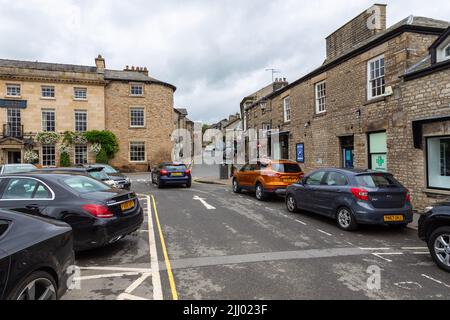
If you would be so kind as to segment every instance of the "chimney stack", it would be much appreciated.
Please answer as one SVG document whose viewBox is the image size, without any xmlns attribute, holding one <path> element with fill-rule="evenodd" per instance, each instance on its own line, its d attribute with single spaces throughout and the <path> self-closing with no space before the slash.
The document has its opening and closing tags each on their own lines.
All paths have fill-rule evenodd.
<svg viewBox="0 0 450 320">
<path fill-rule="evenodd" d="M 136 66 L 138 67 L 132 66 L 131 68 L 127 65 L 124 69 L 124 71 L 129 71 L 138 72 L 143 74 L 147 76 L 148 76 L 149 72 L 147 68 L 148 67 L 142 67 Z"/>
<path fill-rule="evenodd" d="M 98 74 L 99 73 L 104 73 L 106 66 L 105 60 L 100 53 L 97 58 L 96 57 L 95 62 Z"/>
</svg>

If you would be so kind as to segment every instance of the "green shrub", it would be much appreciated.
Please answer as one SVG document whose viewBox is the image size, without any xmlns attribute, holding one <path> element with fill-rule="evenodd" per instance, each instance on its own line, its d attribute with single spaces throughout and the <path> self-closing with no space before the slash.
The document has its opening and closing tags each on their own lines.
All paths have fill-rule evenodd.
<svg viewBox="0 0 450 320">
<path fill-rule="evenodd" d="M 115 154 L 118 152 L 119 148 L 117 137 L 111 131 L 105 130 L 103 131 L 93 130 L 85 133 L 85 137 L 89 143 L 93 144 L 97 143 L 101 145 L 102 151 L 97 155 L 97 159 L 100 157 L 104 158 L 104 155 L 99 156 L 102 152 L 106 153 L 106 159 L 108 160 L 114 158 Z"/>
<path fill-rule="evenodd" d="M 103 147 L 97 155 L 96 158 L 96 163 L 103 164 L 108 164 L 109 160 L 109 159 L 105 150 Z"/>
<path fill-rule="evenodd" d="M 70 157 L 68 153 L 61 153 L 60 158 L 60 167 L 69 167 L 71 166 Z"/>
</svg>

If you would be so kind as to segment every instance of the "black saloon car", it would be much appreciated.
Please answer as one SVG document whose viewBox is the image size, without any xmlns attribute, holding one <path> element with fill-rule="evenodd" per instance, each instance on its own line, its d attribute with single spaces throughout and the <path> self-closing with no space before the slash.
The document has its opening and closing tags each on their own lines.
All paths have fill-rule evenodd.
<svg viewBox="0 0 450 320">
<path fill-rule="evenodd" d="M 432 257 L 436 264 L 445 271 L 450 272 L 450 201 L 448 202 L 440 203 L 426 209 L 426 210 L 419 220 L 419 237 L 427 243 Z"/>
<path fill-rule="evenodd" d="M 286 199 L 286 206 L 289 212 L 295 212 L 299 209 L 309 211 L 336 219 L 339 227 L 348 231 L 355 230 L 359 224 L 369 224 L 388 225 L 398 227 L 406 227 L 408 223 L 412 222 L 413 214 L 409 191 L 399 183 L 391 174 L 365 170 L 331 169 L 316 170 L 305 177 L 299 182 L 288 187 Z"/>
<path fill-rule="evenodd" d="M 83 166 L 86 168 L 103 168 L 102 172 L 106 173 L 110 180 L 114 183 L 113 186 L 117 188 L 129 190 L 131 189 L 131 183 L 130 179 L 120 172 L 111 166 L 106 164 L 91 164 Z"/>
<path fill-rule="evenodd" d="M 52 173 L 59 174 L 57 173 L 70 174 L 72 173 L 77 174 L 82 174 L 93 177 L 93 178 L 101 181 L 111 187 L 117 187 L 115 183 L 103 169 L 104 168 L 99 166 L 97 167 L 85 167 L 82 166 L 78 167 L 71 167 L 49 168 L 45 168 L 35 171 L 35 173 Z"/>
<path fill-rule="evenodd" d="M 74 249 L 78 251 L 103 246 L 117 241 L 139 229 L 143 221 L 143 212 L 135 193 L 118 189 L 112 189 L 107 185 L 86 175 L 66 174 L 41 174 L 35 173 L 0 177 L 0 208 L 12 210 L 37 216 L 59 220 L 66 222 L 73 228 L 74 240 Z"/>
<path fill-rule="evenodd" d="M 155 184 L 160 188 L 167 185 L 184 185 L 188 188 L 190 188 L 192 179 L 191 176 L 191 171 L 184 164 L 176 163 L 162 163 L 154 168 L 151 173 L 151 179 L 153 184 Z"/>
<path fill-rule="evenodd" d="M 58 299 L 67 291 L 68 267 L 74 264 L 73 242 L 72 231 L 69 225 L 63 222 L 35 217 L 10 211 L 0 210 L 0 300 L 53 300 Z"/>
</svg>

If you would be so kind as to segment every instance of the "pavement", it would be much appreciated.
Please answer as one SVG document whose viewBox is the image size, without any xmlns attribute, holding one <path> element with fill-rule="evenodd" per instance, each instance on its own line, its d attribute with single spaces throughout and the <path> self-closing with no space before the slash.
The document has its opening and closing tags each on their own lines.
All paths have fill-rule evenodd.
<svg viewBox="0 0 450 320">
<path fill-rule="evenodd" d="M 417 232 L 411 229 L 397 230 L 384 227 L 364 226 L 355 232 L 345 232 L 337 228 L 333 220 L 308 213 L 290 214 L 285 210 L 283 198 L 274 198 L 266 202 L 258 202 L 251 193 L 234 194 L 229 185 L 193 183 L 191 188 L 179 187 L 158 188 L 152 185 L 148 174 L 130 174 L 133 190 L 138 193 L 147 218 L 137 233 L 107 247 L 76 255 L 76 262 L 81 268 L 79 289 L 71 290 L 63 299 L 143 299 L 222 300 L 239 299 L 243 300 L 268 299 L 283 300 L 304 299 L 308 300 L 319 299 L 367 300 L 392 299 L 410 300 L 421 299 L 450 299 L 450 283 L 448 274 L 435 266 L 425 245 L 417 236 Z"/>
</svg>

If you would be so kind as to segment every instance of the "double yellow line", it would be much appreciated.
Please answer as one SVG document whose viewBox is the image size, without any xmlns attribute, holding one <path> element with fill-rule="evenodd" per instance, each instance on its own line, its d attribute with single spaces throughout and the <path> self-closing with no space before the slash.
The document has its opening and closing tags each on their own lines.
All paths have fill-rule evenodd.
<svg viewBox="0 0 450 320">
<path fill-rule="evenodd" d="M 154 212 L 155 214 L 155 218 L 159 233 L 162 248 L 168 276 L 170 286 L 173 300 L 178 300 L 178 295 L 171 266 L 163 234 L 159 219 L 158 213 L 154 196 L 152 195 L 151 195 Z"/>
</svg>

